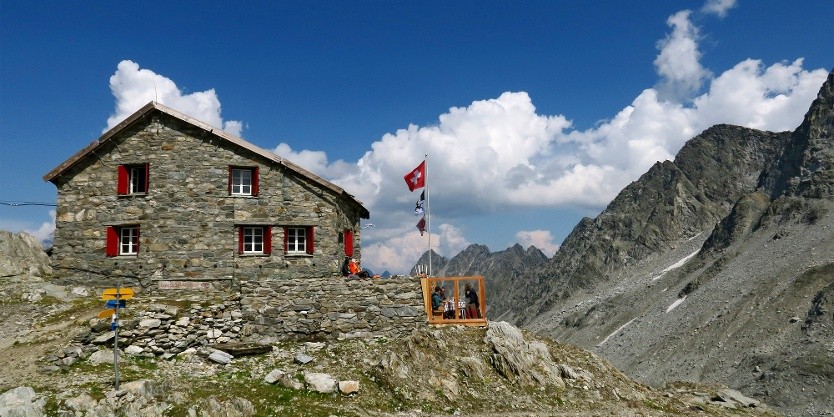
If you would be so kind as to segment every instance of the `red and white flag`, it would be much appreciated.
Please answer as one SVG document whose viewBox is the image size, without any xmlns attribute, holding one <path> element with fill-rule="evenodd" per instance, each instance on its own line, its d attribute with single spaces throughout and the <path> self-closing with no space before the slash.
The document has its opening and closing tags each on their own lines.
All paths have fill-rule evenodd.
<svg viewBox="0 0 834 417">
<path fill-rule="evenodd" d="M 410 191 L 414 192 L 413 191 L 417 189 L 425 186 L 425 161 L 403 177 Z"/>
<path fill-rule="evenodd" d="M 425 217 L 422 217 L 419 221 L 416 226 L 417 228 L 420 232 L 421 236 L 423 236 L 425 231 L 426 231 L 426 222 Z"/>
</svg>

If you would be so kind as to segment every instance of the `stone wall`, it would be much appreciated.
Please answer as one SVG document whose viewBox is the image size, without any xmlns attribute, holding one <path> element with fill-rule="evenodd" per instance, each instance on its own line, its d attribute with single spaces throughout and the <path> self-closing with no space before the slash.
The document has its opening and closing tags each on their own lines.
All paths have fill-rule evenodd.
<svg viewBox="0 0 834 417">
<path fill-rule="evenodd" d="M 121 312 L 119 346 L 129 355 L 170 358 L 190 350 L 208 351 L 211 346 L 236 342 L 265 344 L 289 340 L 317 341 L 338 339 L 383 337 L 388 338 L 404 337 L 419 328 L 428 326 L 419 278 L 404 277 L 391 279 L 366 279 L 320 278 L 273 280 L 265 282 L 242 281 L 240 291 L 223 295 L 176 291 L 172 293 L 138 293 Z M 46 370 L 54 371 L 65 368 L 93 352 L 113 345 L 115 334 L 111 329 L 109 319 L 92 319 L 90 329 L 76 336 L 72 345 L 43 358 L 48 364 Z"/>
<path fill-rule="evenodd" d="M 53 254 L 54 275 L 60 280 L 84 282 L 101 281 L 113 286 L 117 275 L 136 276 L 146 288 L 160 281 L 261 279 L 277 276 L 289 278 L 333 276 L 339 272 L 344 252 L 341 233 L 345 228 L 354 230 L 355 256 L 359 257 L 359 207 L 305 176 L 188 123 L 161 113 L 152 113 L 115 136 L 54 180 L 58 189 L 56 225 Z M 140 226 L 140 251 L 137 256 L 105 256 L 106 226 L 135 225 Z M 237 227 L 241 225 L 272 225 L 273 252 L 269 255 L 238 255 Z M 149 164 L 149 186 L 146 194 L 135 195 L 117 195 L 116 185 L 118 164 Z M 259 193 L 256 197 L 228 195 L 229 165 L 259 167 Z M 315 226 L 315 254 L 285 255 L 283 251 L 283 226 Z"/>
<path fill-rule="evenodd" d="M 423 303 L 419 278 L 404 277 L 391 279 L 371 279 L 313 278 L 282 280 L 270 280 L 262 282 L 241 281 L 241 312 L 249 330 L 249 338 L 255 341 L 300 340 L 320 340 L 377 336 L 396 337 L 411 333 L 415 328 L 427 325 L 427 318 Z"/>
</svg>

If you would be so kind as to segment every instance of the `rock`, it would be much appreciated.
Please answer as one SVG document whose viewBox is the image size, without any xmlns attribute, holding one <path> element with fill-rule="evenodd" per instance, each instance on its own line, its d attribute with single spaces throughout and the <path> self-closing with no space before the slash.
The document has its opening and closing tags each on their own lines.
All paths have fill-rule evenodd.
<svg viewBox="0 0 834 417">
<path fill-rule="evenodd" d="M 490 360 L 497 372 L 513 383 L 519 382 L 525 385 L 553 385 L 561 387 L 565 385 L 561 377 L 562 371 L 553 361 L 547 346 L 539 341 L 526 341 L 521 330 L 505 322 L 489 322 L 487 331 L 484 337 L 484 342 L 492 347 L 493 353 Z"/>
<path fill-rule="evenodd" d="M 300 353 L 295 356 L 294 360 L 295 362 L 303 365 L 313 361 L 315 359 L 314 358 L 308 355 L 303 353 Z"/>
<path fill-rule="evenodd" d="M 284 377 L 286 373 L 284 371 L 277 369 L 275 369 L 265 376 L 264 381 L 269 384 L 274 384 L 279 381 L 280 381 L 282 377 Z"/>
<path fill-rule="evenodd" d="M 142 353 L 145 349 L 141 347 L 135 345 L 131 345 L 126 348 L 124 352 L 129 355 L 138 355 Z"/>
<path fill-rule="evenodd" d="M 89 296 L 89 294 L 88 290 L 84 287 L 73 287 L 71 291 L 72 294 L 77 296 L 80 297 L 85 297 Z"/>
<path fill-rule="evenodd" d="M 39 398 L 34 390 L 30 387 L 17 387 L 0 394 L 0 416 L 7 417 L 40 417 L 44 415 L 45 398 Z"/>
<path fill-rule="evenodd" d="M 165 383 L 161 383 L 150 380 L 135 380 L 137 381 L 132 381 L 121 384 L 120 389 L 137 397 L 155 397 L 162 396 L 170 390 L 170 386 Z"/>
<path fill-rule="evenodd" d="M 730 402 L 734 402 L 744 407 L 757 407 L 761 404 L 759 401 L 748 397 L 744 395 L 738 391 L 731 389 L 727 388 L 719 391 L 718 395 L 719 401 Z"/>
<path fill-rule="evenodd" d="M 229 364 L 233 358 L 233 356 L 225 352 L 219 350 L 215 350 L 209 355 L 208 359 L 221 364 Z"/>
<path fill-rule="evenodd" d="M 39 277 L 51 275 L 52 271 L 50 264 L 50 260 L 43 248 L 42 244 L 35 237 L 24 232 L 15 234 L 4 230 L 0 230 L 0 254 L 4 254 L 0 258 L 0 276 L 10 276 L 26 274 Z"/>
<path fill-rule="evenodd" d="M 89 395 L 85 393 L 79 394 L 79 396 L 65 400 L 64 405 L 71 410 L 82 414 L 93 409 L 97 405 L 97 401 Z"/>
<path fill-rule="evenodd" d="M 107 349 L 102 349 L 92 353 L 87 360 L 94 365 L 107 364 L 113 364 L 114 360 L 114 355 L 113 350 Z"/>
<path fill-rule="evenodd" d="M 346 381 L 338 381 L 338 388 L 340 393 L 347 395 L 353 394 L 358 392 L 360 388 L 360 384 L 359 381 L 348 380 Z"/>
<path fill-rule="evenodd" d="M 196 407 L 189 408 L 188 415 L 200 417 L 220 416 L 229 417 L 249 417 L 255 415 L 255 410 L 253 404 L 249 401 L 243 398 L 235 397 L 223 402 L 218 401 L 215 397 L 210 397 L 199 401 Z"/>
<path fill-rule="evenodd" d="M 308 389 L 309 390 L 321 393 L 333 393 L 337 388 L 337 381 L 332 376 L 323 373 L 305 372 L 304 375 L 304 381 Z"/>
<path fill-rule="evenodd" d="M 161 321 L 162 320 L 153 318 L 154 319 L 145 319 L 140 321 L 139 323 L 139 327 L 142 328 L 156 328 L 160 327 L 161 323 Z"/>
<path fill-rule="evenodd" d="M 95 345 L 112 344 L 114 339 L 115 339 L 115 334 L 114 330 L 109 332 L 105 333 L 95 338 L 92 342 Z"/>
<path fill-rule="evenodd" d="M 282 370 L 275 369 L 265 376 L 264 381 L 270 384 L 280 383 L 281 386 L 292 389 L 299 390 L 303 388 L 303 384 L 300 382 L 294 379 L 287 373 Z"/>
<path fill-rule="evenodd" d="M 206 333 L 206 337 L 210 339 L 216 339 L 220 337 L 223 333 L 221 330 L 217 329 L 211 329 Z"/>
<path fill-rule="evenodd" d="M 176 357 L 186 360 L 194 358 L 197 354 L 197 350 L 194 348 L 189 348 L 185 350 L 176 355 L 178 356 Z"/>
</svg>

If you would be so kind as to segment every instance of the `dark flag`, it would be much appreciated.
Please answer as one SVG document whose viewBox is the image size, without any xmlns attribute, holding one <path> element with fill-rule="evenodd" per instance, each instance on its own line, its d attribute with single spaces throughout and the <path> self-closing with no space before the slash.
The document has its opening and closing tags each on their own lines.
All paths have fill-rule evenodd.
<svg viewBox="0 0 834 417">
<path fill-rule="evenodd" d="M 420 197 L 417 202 L 416 205 L 414 212 L 415 215 L 420 215 L 424 213 L 425 192 L 426 191 L 423 191 L 420 196 Z"/>
<path fill-rule="evenodd" d="M 420 232 L 421 236 L 423 236 L 425 231 L 426 231 L 426 225 L 425 216 L 421 218 L 421 219 L 417 224 L 416 226 L 417 228 Z"/>
</svg>

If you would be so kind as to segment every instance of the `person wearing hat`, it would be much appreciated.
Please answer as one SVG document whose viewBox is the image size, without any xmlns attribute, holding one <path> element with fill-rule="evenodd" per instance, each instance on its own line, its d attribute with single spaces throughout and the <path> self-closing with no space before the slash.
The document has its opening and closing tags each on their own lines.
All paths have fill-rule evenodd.
<svg viewBox="0 0 834 417">
<path fill-rule="evenodd" d="M 352 257 L 348 265 L 349 270 L 351 274 L 363 278 L 369 278 L 373 276 L 373 274 L 370 270 L 361 268 L 360 264 L 358 260 Z"/>
</svg>

